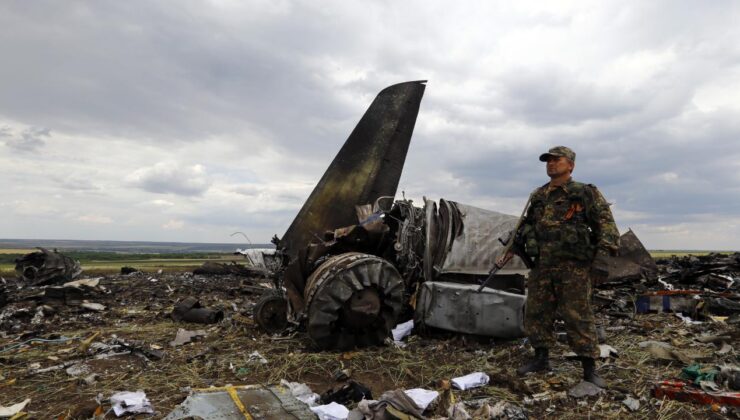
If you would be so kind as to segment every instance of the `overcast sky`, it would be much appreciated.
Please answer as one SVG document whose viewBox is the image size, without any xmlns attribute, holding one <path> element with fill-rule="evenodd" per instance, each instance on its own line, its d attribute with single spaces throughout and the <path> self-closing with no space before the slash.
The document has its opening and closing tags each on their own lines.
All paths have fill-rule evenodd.
<svg viewBox="0 0 740 420">
<path fill-rule="evenodd" d="M 531 189 L 548 181 L 538 155 L 554 145 L 565 144 L 577 152 L 575 179 L 596 184 L 610 202 L 621 232 L 631 227 L 650 249 L 740 249 L 740 3 L 729 1 L 538 1 L 534 2 L 338 1 L 140 1 L 18 1 L 0 2 L 0 238 L 40 238 L 208 242 L 244 241 L 229 234 L 243 230 L 253 242 L 267 242 L 273 234 L 282 234 L 375 95 L 387 85 L 410 80 L 429 80 L 398 192 L 421 203 L 421 197 L 442 198 L 518 215 Z"/>
</svg>

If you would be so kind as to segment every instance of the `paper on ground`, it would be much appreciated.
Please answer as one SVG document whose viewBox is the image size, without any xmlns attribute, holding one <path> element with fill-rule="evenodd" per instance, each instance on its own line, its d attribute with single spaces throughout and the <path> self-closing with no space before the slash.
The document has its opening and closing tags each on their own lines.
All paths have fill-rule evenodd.
<svg viewBox="0 0 740 420">
<path fill-rule="evenodd" d="M 405 390 L 404 393 L 415 402 L 418 407 L 423 411 L 439 396 L 439 392 L 431 390 L 427 390 L 420 388 L 415 388 L 413 389 Z"/>
<path fill-rule="evenodd" d="M 262 356 L 258 351 L 253 351 L 249 356 L 248 363 L 255 363 L 266 364 L 268 363 L 267 359 Z"/>
<path fill-rule="evenodd" d="M 78 288 L 81 286 L 85 286 L 93 288 L 97 287 L 102 277 L 88 279 L 84 279 L 68 282 L 63 284 L 63 287 L 73 287 Z"/>
<path fill-rule="evenodd" d="M 26 400 L 8 407 L 2 406 L 0 404 L 0 417 L 11 417 L 22 411 L 28 403 L 30 403 L 31 399 L 26 399 Z"/>
<path fill-rule="evenodd" d="M 600 358 L 618 357 L 618 353 L 616 349 L 609 345 L 605 344 L 600 344 L 599 347 L 600 354 Z"/>
<path fill-rule="evenodd" d="M 454 387 L 458 389 L 463 390 L 479 387 L 487 384 L 490 378 L 485 373 L 481 372 L 475 372 L 461 377 L 453 378 L 451 381 Z"/>
<path fill-rule="evenodd" d="M 110 397 L 110 401 L 113 407 L 114 413 L 119 417 L 126 413 L 136 414 L 139 413 L 153 413 L 154 411 L 149 401 L 146 397 L 146 394 L 142 391 L 133 392 L 125 391 L 114 394 Z"/>
<path fill-rule="evenodd" d="M 346 420 L 349 414 L 349 410 L 344 406 L 333 401 L 332 403 L 325 405 L 310 407 L 311 411 L 313 411 L 318 416 L 320 420 Z"/>
<path fill-rule="evenodd" d="M 399 324 L 392 330 L 392 334 L 394 341 L 400 341 L 407 336 L 410 335 L 414 327 L 413 319 L 409 320 L 409 321 Z"/>
<path fill-rule="evenodd" d="M 294 397 L 299 400 L 310 406 L 315 406 L 319 400 L 320 396 L 312 391 L 310 387 L 304 383 L 292 382 L 287 381 L 285 379 L 281 380 L 281 384 L 289 389 Z"/>
</svg>

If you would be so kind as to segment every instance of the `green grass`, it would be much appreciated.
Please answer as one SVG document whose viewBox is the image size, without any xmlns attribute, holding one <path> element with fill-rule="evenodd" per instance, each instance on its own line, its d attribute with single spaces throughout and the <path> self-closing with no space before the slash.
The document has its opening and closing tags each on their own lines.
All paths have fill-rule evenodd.
<svg viewBox="0 0 740 420">
<path fill-rule="evenodd" d="M 131 266 L 146 272 L 155 272 L 161 269 L 165 271 L 188 271 L 200 266 L 206 261 L 219 262 L 235 261 L 241 263 L 245 261 L 242 257 L 230 254 L 218 253 L 182 253 L 160 254 L 138 254 L 106 252 L 70 251 L 63 254 L 79 261 L 84 272 L 102 274 L 119 272 L 122 266 Z M 15 275 L 15 259 L 25 254 L 6 252 L 0 248 L 0 275 L 7 276 Z"/>
</svg>

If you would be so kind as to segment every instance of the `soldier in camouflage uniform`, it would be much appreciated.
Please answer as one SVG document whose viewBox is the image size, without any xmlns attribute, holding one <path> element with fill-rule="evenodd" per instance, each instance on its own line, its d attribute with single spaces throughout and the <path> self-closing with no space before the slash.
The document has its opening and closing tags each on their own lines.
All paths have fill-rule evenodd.
<svg viewBox="0 0 740 420">
<path fill-rule="evenodd" d="M 560 317 L 564 322 L 570 346 L 583 362 L 584 379 L 604 388 L 606 382 L 595 373 L 595 359 L 599 354 L 593 313 L 591 305 L 592 277 L 608 275 L 606 257 L 617 254 L 619 234 L 608 204 L 595 186 L 574 181 L 571 177 L 575 164 L 575 153 L 567 147 L 558 146 L 541 155 L 539 160 L 547 163 L 547 174 L 551 178 L 550 182 L 535 190 L 530 197 L 530 204 L 518 236 L 520 244 L 535 264 L 529 275 L 525 322 L 525 329 L 535 350 L 535 359 L 516 370 L 521 374 L 549 369 L 549 349 L 555 344 L 553 326 L 556 316 Z"/>
</svg>

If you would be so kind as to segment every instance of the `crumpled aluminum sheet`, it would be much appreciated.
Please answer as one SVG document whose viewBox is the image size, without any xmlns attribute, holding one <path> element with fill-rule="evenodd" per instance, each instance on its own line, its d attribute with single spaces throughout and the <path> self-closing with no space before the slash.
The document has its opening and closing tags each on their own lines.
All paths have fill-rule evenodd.
<svg viewBox="0 0 740 420">
<path fill-rule="evenodd" d="M 427 244 L 435 247 L 435 253 L 443 253 L 440 258 L 433 258 L 437 261 L 442 260 L 441 265 L 435 267 L 438 274 L 453 273 L 459 273 L 485 275 L 493 268 L 497 258 L 502 254 L 504 247 L 498 238 L 506 239 L 509 233 L 516 225 L 518 218 L 514 216 L 450 201 L 440 200 L 440 209 L 446 205 L 449 218 L 454 219 L 454 223 L 441 221 L 436 224 L 446 232 L 439 232 L 437 244 Z M 498 274 L 523 274 L 529 272 L 520 257 L 514 257 Z M 438 217 L 442 218 L 442 210 Z"/>
<path fill-rule="evenodd" d="M 524 311 L 526 299 L 526 295 L 515 294 L 493 289 L 485 289 L 478 294 L 478 285 L 434 281 L 421 283 L 416 309 L 415 319 L 418 324 L 457 332 L 506 338 L 524 337 Z"/>
</svg>

